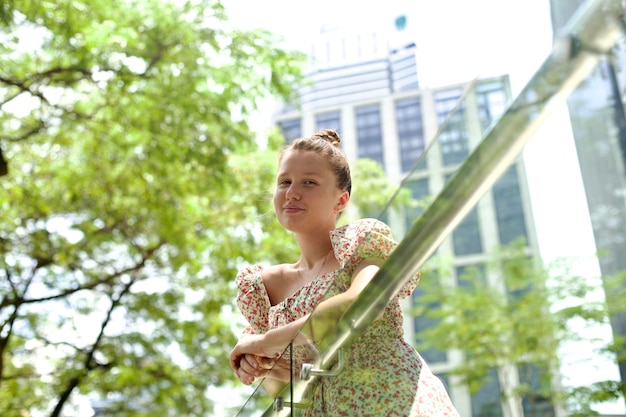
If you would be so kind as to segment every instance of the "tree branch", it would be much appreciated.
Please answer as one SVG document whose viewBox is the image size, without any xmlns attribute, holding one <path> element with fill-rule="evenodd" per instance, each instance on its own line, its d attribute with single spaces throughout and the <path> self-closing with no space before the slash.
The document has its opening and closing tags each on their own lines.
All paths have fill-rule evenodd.
<svg viewBox="0 0 626 417">
<path fill-rule="evenodd" d="M 135 279 L 131 279 L 124 287 L 116 297 L 112 297 L 111 305 L 104 320 L 101 324 L 101 328 L 99 333 L 91 347 L 86 353 L 85 359 L 83 362 L 83 371 L 78 375 L 71 378 L 69 382 L 59 397 L 58 401 L 54 409 L 50 415 L 50 417 L 59 417 L 64 406 L 73 391 L 92 370 L 100 366 L 94 359 L 94 355 L 104 337 L 104 332 L 110 321 L 114 310 L 115 310 L 120 303 L 121 299 L 126 295 L 135 282 Z"/>
<path fill-rule="evenodd" d="M 154 247 L 147 250 L 141 260 L 141 261 L 131 267 L 115 272 L 95 281 L 91 283 L 64 290 L 56 294 L 48 296 L 28 299 L 21 296 L 16 295 L 12 298 L 4 297 L 0 303 L 0 310 L 8 306 L 15 306 L 16 308 L 22 305 L 54 300 L 56 299 L 63 298 L 83 290 L 91 290 L 102 284 L 109 284 L 117 278 L 122 275 L 136 272 L 144 267 L 146 263 L 152 256 L 162 245 L 161 242 Z"/>
</svg>

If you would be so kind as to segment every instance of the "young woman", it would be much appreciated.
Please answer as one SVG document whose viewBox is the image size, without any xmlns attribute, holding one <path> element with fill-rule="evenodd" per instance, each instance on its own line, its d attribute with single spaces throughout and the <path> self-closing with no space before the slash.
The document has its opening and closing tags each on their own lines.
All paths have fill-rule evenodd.
<svg viewBox="0 0 626 417">
<path fill-rule="evenodd" d="M 315 309 L 316 317 L 320 314 L 338 318 L 356 298 L 396 246 L 388 226 L 376 219 L 362 219 L 336 229 L 337 218 L 350 201 L 351 185 L 350 170 L 346 158 L 339 148 L 340 137 L 334 130 L 322 130 L 310 137 L 298 139 L 283 149 L 280 155 L 274 198 L 275 212 L 281 225 L 295 234 L 301 254 L 295 262 L 270 266 L 254 265 L 241 269 L 236 279 L 239 290 L 237 302 L 249 326 L 230 354 L 230 364 L 243 384 L 252 384 L 256 378 L 264 377 L 266 382 L 270 380 L 289 381 L 290 373 L 287 361 L 275 361 L 291 342 L 296 346 L 294 357 L 306 355 L 306 348 L 298 352 L 297 348 L 312 343 L 300 331 Z M 419 273 L 404 287 L 399 296 L 392 300 L 381 315 L 346 351 L 345 367 L 338 375 L 321 377 L 314 390 L 312 406 L 301 415 L 314 416 L 458 416 L 441 381 L 433 375 L 420 355 L 403 338 L 403 316 L 399 298 L 409 296 L 419 281 Z M 328 330 L 336 321 L 325 320 L 316 329 L 316 336 Z"/>
</svg>

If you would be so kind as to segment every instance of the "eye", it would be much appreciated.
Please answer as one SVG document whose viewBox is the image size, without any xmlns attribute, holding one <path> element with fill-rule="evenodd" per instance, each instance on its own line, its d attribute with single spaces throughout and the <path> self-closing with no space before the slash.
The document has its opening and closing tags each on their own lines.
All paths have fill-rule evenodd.
<svg viewBox="0 0 626 417">
<path fill-rule="evenodd" d="M 278 185 L 283 185 L 281 186 L 290 185 L 291 183 L 291 181 L 286 179 L 282 179 L 278 181 Z"/>
</svg>

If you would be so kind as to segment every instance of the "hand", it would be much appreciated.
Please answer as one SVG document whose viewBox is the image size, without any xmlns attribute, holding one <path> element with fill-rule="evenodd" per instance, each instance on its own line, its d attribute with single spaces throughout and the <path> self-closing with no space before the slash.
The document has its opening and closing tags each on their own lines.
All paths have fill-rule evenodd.
<svg viewBox="0 0 626 417">
<path fill-rule="evenodd" d="M 241 337 L 230 353 L 229 358 L 232 369 L 237 369 L 241 357 L 246 354 L 252 354 L 258 356 L 275 359 L 279 357 L 291 341 L 290 333 L 278 331 L 276 330 L 271 330 L 264 334 L 248 334 Z"/>
<path fill-rule="evenodd" d="M 291 370 L 291 366 L 290 361 L 284 358 L 274 359 L 249 354 L 245 354 L 240 361 L 240 366 L 236 373 L 241 382 L 246 385 L 250 385 L 258 378 L 266 377 L 272 379 L 288 382 L 290 380 Z"/>
<path fill-rule="evenodd" d="M 239 368 L 235 370 L 237 376 L 243 384 L 250 385 L 254 382 L 256 378 L 266 377 L 276 362 L 274 359 L 262 357 L 250 354 L 244 354 L 239 361 Z"/>
<path fill-rule="evenodd" d="M 278 358 L 284 347 L 271 346 L 270 339 L 261 334 L 251 334 L 249 335 L 244 335 L 238 342 L 230 353 L 229 360 L 231 368 L 239 375 L 239 371 L 242 366 L 243 358 L 247 355 L 271 359 L 275 359 Z M 248 364 L 244 363 L 244 372 L 250 369 L 245 365 L 249 365 L 254 368 L 252 363 Z"/>
</svg>

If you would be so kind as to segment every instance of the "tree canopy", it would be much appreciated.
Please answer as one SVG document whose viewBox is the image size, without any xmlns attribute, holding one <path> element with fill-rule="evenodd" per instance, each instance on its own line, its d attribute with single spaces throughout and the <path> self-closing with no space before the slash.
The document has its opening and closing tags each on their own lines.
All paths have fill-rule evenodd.
<svg viewBox="0 0 626 417">
<path fill-rule="evenodd" d="M 580 386 L 572 386 L 562 381 L 560 369 L 571 365 L 560 356 L 561 349 L 569 344 L 582 342 L 582 346 L 597 346 L 596 354 L 614 361 L 616 341 L 609 343 L 596 336 L 599 326 L 607 326 L 610 312 L 603 298 L 598 297 L 598 281 L 574 272 L 573 260 L 564 259 L 547 266 L 542 265 L 539 259 L 529 257 L 522 240 L 494 251 L 490 262 L 465 268 L 456 283 L 443 279 L 423 288 L 412 314 L 430 316 L 432 326 L 421 330 L 417 336 L 419 349 L 456 350 L 462 357 L 449 373 L 456 376 L 475 394 L 489 382 L 499 389 L 504 405 L 533 416 L 552 415 L 553 406 L 561 406 L 572 416 L 597 415 L 593 408 L 599 403 L 616 400 L 624 395 L 624 385 L 619 381 L 605 379 Z M 446 277 L 451 266 L 445 259 L 435 258 L 423 274 Z M 612 287 L 617 293 L 624 276 L 609 280 L 617 284 Z M 484 404 L 498 409 L 500 404 Z M 595 329 L 591 337 L 586 329 Z"/>
<path fill-rule="evenodd" d="M 214 407 L 206 394 L 208 386 L 224 384 L 233 377 L 225 358 L 234 341 L 228 308 L 232 303 L 232 281 L 238 264 L 247 259 L 274 259 L 282 254 L 268 244 L 284 237 L 275 225 L 266 191 L 273 175 L 273 163 L 259 147 L 246 120 L 262 96 L 275 95 L 289 100 L 293 85 L 301 79 L 302 54 L 281 49 L 277 37 L 265 31 L 240 31 L 230 26 L 223 5 L 213 0 L 165 1 L 60 0 L 5 2 L 0 6 L 0 148 L 5 170 L 0 182 L 0 414 L 8 417 L 36 411 L 51 416 L 83 414 L 82 401 L 103 399 L 116 416 L 208 415 Z M 280 250 L 293 251 L 293 243 L 287 243 Z M 280 139 L 275 134 L 269 143 L 276 145 Z"/>
</svg>

